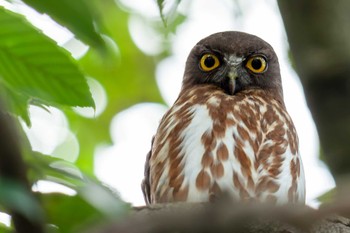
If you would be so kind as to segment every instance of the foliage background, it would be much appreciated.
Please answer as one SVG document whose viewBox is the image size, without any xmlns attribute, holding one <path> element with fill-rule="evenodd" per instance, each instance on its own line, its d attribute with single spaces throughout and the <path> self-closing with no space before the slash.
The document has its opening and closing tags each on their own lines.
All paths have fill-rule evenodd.
<svg viewBox="0 0 350 233">
<path fill-rule="evenodd" d="M 128 210 L 128 205 L 121 200 L 116 192 L 96 179 L 94 172 L 94 153 L 97 145 L 111 143 L 109 125 L 114 115 L 121 110 L 139 102 L 163 102 L 155 82 L 154 75 L 156 62 L 169 53 L 166 49 L 156 56 L 147 56 L 136 47 L 131 38 L 128 29 L 128 20 L 130 13 L 122 9 L 119 3 L 111 0 L 97 1 L 74 0 L 54 1 L 24 0 L 26 1 L 2 1 L 0 9 L 0 89 L 7 110 L 2 109 L 2 117 L 9 113 L 21 137 L 19 144 L 22 156 L 28 168 L 26 185 L 31 186 L 42 180 L 51 181 L 69 188 L 70 195 L 53 192 L 45 193 L 37 192 L 32 199 L 31 194 L 20 188 L 22 182 L 16 181 L 16 177 L 7 177 L 1 184 L 3 196 L 0 203 L 3 212 L 13 215 L 18 214 L 37 224 L 48 223 L 45 228 L 49 232 L 74 232 L 86 224 L 119 216 Z M 61 116 L 64 122 L 66 136 L 73 132 L 73 141 L 66 138 L 57 142 L 54 148 L 48 149 L 48 155 L 35 151 L 35 145 L 26 137 L 36 135 L 31 130 L 32 120 L 37 121 L 29 115 L 42 110 Z M 31 15 L 44 14 L 39 20 L 53 20 L 61 26 L 66 28 L 67 33 L 72 35 L 70 40 L 58 44 L 30 23 L 35 21 Z M 176 14 L 167 28 L 163 26 L 166 17 L 163 13 L 153 22 L 165 40 L 182 20 Z M 46 134 L 48 142 L 55 141 L 48 125 L 40 134 Z M 99 93 L 93 93 L 94 99 L 89 89 L 102 92 L 102 102 L 95 103 Z M 13 231 L 13 224 L 0 227 L 1 232 Z M 15 200 L 24 195 L 22 206 L 17 205 Z M 61 30 L 51 32 L 51 36 L 61 32 Z M 17 224 L 14 216 L 16 230 L 23 219 Z M 77 44 L 80 51 L 74 54 Z M 37 213 L 30 215 L 29 210 Z M 20 165 L 11 169 L 20 169 Z M 40 25 L 46 22 L 35 22 Z M 34 228 L 38 232 L 40 227 Z"/>
</svg>

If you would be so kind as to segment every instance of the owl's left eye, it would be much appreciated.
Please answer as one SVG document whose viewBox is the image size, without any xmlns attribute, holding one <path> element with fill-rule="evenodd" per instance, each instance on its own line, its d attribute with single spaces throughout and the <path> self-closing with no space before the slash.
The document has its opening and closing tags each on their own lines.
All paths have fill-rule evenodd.
<svg viewBox="0 0 350 233">
<path fill-rule="evenodd" d="M 220 65 L 220 61 L 219 61 L 218 57 L 213 54 L 205 54 L 201 57 L 200 62 L 200 66 L 202 70 L 207 72 L 212 70 L 216 68 Z"/>
<path fill-rule="evenodd" d="M 265 57 L 263 56 L 254 56 L 250 58 L 249 58 L 246 63 L 245 65 L 246 67 L 247 68 L 254 73 L 263 73 L 267 68 L 267 62 Z"/>
</svg>

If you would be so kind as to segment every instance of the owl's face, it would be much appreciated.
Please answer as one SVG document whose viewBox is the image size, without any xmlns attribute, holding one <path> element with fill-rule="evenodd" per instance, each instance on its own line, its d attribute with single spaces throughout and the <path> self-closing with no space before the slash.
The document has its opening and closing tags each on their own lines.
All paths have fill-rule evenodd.
<svg viewBox="0 0 350 233">
<path fill-rule="evenodd" d="M 226 94 L 233 95 L 243 90 L 252 89 L 262 89 L 274 93 L 282 98 L 282 90 L 281 81 L 277 56 L 270 45 L 258 37 L 246 33 L 229 31 L 214 34 L 200 41 L 192 50 L 187 60 L 183 84 L 184 86 L 206 84 L 212 84 L 221 88 Z"/>
</svg>

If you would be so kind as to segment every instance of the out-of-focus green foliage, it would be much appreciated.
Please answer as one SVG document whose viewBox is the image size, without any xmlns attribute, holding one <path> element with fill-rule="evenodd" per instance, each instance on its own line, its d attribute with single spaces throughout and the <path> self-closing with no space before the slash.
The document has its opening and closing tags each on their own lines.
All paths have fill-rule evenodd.
<svg viewBox="0 0 350 233">
<path fill-rule="evenodd" d="M 53 193 L 49 194 L 41 195 L 41 199 L 45 207 L 45 211 L 47 219 L 49 223 L 59 227 L 60 232 L 64 233 L 73 232 L 77 232 L 80 227 L 84 226 L 84 224 L 90 224 L 99 219 L 103 217 L 101 213 L 94 208 L 79 196 L 68 196 L 63 194 L 57 193 Z"/>
<path fill-rule="evenodd" d="M 17 212 L 22 214 L 32 221 L 37 222 L 41 221 L 44 217 L 40 207 L 38 203 L 28 192 L 23 186 L 16 181 L 2 178 L 0 180 L 0 205 L 6 209 L 10 209 Z"/>
<path fill-rule="evenodd" d="M 84 174 L 77 166 L 66 161 L 36 152 L 33 152 L 31 156 L 27 156 L 27 160 L 31 166 L 29 177 L 32 183 L 42 180 L 46 180 L 60 184 L 70 188 L 76 191 L 76 195 L 70 196 L 56 193 L 50 194 L 41 194 L 40 199 L 43 203 L 46 218 L 49 223 L 64 228 L 59 232 L 75 232 L 73 229 L 80 227 L 86 224 L 113 217 L 121 217 L 129 208 L 129 204 L 123 202 L 119 197 L 118 193 L 110 188 L 102 184 L 95 178 Z"/>
<path fill-rule="evenodd" d="M 111 41 L 110 43 L 114 43 L 119 56 L 108 59 L 100 56 L 95 50 L 90 50 L 79 62 L 81 66 L 89 76 L 97 79 L 104 87 L 107 95 L 108 101 L 107 107 L 99 117 L 94 119 L 84 118 L 73 113 L 67 112 L 71 124 L 71 128 L 76 132 L 81 146 L 81 155 L 78 159 L 77 163 L 83 170 L 92 174 L 94 149 L 98 144 L 110 142 L 110 131 L 109 127 L 111 120 L 117 112 L 139 102 L 161 102 L 162 100 L 154 79 L 155 64 L 154 59 L 143 54 L 134 44 L 129 33 L 128 24 L 129 14 L 117 7 L 114 1 L 110 0 L 105 0 L 102 5 L 97 1 L 92 1 L 103 14 L 100 19 L 103 24 L 105 29 L 109 34 Z"/>
<path fill-rule="evenodd" d="M 164 12 L 164 9 L 166 2 L 165 0 L 157 0 L 157 4 L 159 9 L 160 15 L 160 16 L 165 27 L 169 26 L 168 25 L 168 18 L 173 16 L 176 15 L 176 10 L 181 1 L 182 0 L 175 0 L 172 5 L 172 6 L 169 7 L 169 11 L 168 12 Z"/>
<path fill-rule="evenodd" d="M 13 233 L 13 231 L 6 226 L 0 223 L 0 233 Z"/>
<path fill-rule="evenodd" d="M 323 204 L 328 204 L 334 202 L 336 194 L 336 188 L 334 188 L 324 193 L 318 197 L 317 196 L 317 200 Z"/>
<path fill-rule="evenodd" d="M 1 224 L 0 225 L 0 233 L 12 233 L 13 231 L 7 227 Z"/>
<path fill-rule="evenodd" d="M 30 121 L 27 110 L 29 102 L 33 104 L 42 105 L 51 105 L 55 106 L 59 105 L 76 106 L 95 106 L 83 75 L 73 60 L 66 51 L 56 45 L 57 44 L 30 25 L 24 18 L 0 7 L 0 75 L 1 79 L 0 86 L 4 93 L 9 96 L 8 101 L 12 111 L 23 118 L 29 124 Z"/>
<path fill-rule="evenodd" d="M 24 131 L 21 131 L 23 141 L 21 150 L 28 165 L 28 178 L 31 184 L 44 180 L 53 182 L 66 186 L 77 193 L 72 196 L 56 193 L 38 193 L 37 196 L 41 203 L 44 213 L 34 210 L 36 201 L 26 200 L 25 192 L 1 182 L 0 211 L 6 212 L 10 209 L 15 209 L 32 219 L 42 217 L 46 220 L 48 232 L 75 232 L 99 221 L 122 216 L 131 207 L 120 199 L 118 194 L 95 178 L 93 171 L 94 152 L 97 146 L 111 142 L 110 137 L 110 124 L 113 117 L 120 111 L 138 102 L 163 102 L 154 78 L 156 61 L 167 55 L 166 50 L 158 56 L 146 56 L 133 42 L 129 32 L 128 21 L 133 12 L 125 11 L 115 0 L 93 0 L 57 1 L 23 0 L 23 2 L 38 12 L 47 14 L 59 24 L 71 31 L 77 39 L 89 46 L 88 52 L 78 59 L 74 59 L 66 50 L 33 26 L 25 17 L 0 6 L 0 90 L 13 116 L 21 118 L 30 126 L 29 105 L 35 105 L 43 107 L 52 106 L 62 110 L 67 117 L 71 129 L 79 140 L 80 152 L 78 160 L 73 164 L 58 158 L 32 151 Z M 95 104 L 87 84 L 85 76 L 96 80 L 102 85 L 107 96 L 108 104 L 100 116 L 92 118 L 86 118 L 73 111 L 71 107 L 78 106 L 95 108 Z M 157 1 L 161 13 L 158 21 L 153 21 L 152 26 L 167 38 L 186 17 L 175 12 L 180 1 L 176 1 L 166 12 L 163 11 L 164 1 Z M 19 210 L 16 206 L 15 197 L 27 202 L 26 205 L 21 205 Z M 11 228 L 0 225 L 0 232 L 11 232 Z M 9 0 L 8 3 L 16 5 L 18 1 Z"/>
<path fill-rule="evenodd" d="M 102 38 L 100 33 L 95 29 L 95 22 L 98 18 L 98 15 L 93 15 L 98 12 L 92 10 L 90 4 L 85 0 L 59 0 L 61 1 L 53 0 L 22 0 L 26 3 L 34 8 L 41 13 L 45 13 L 49 15 L 55 20 L 59 23 L 65 26 L 70 30 L 80 39 L 89 45 L 102 48 L 104 46 L 104 42 Z"/>
</svg>

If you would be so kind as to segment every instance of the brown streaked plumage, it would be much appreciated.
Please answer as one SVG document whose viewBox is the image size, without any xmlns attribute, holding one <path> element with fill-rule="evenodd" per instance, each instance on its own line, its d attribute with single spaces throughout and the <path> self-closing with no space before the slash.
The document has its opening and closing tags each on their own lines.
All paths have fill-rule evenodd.
<svg viewBox="0 0 350 233">
<path fill-rule="evenodd" d="M 248 201 L 278 203 L 305 203 L 305 183 L 303 169 L 299 153 L 297 134 L 292 121 L 285 108 L 278 61 L 277 57 L 270 45 L 256 36 L 240 32 L 220 32 L 203 39 L 193 48 L 187 60 L 182 89 L 177 100 L 163 117 L 152 143 L 152 147 L 146 159 L 145 176 L 142 187 L 147 204 L 166 202 L 204 202 L 214 200 L 224 192 L 237 201 Z"/>
</svg>

